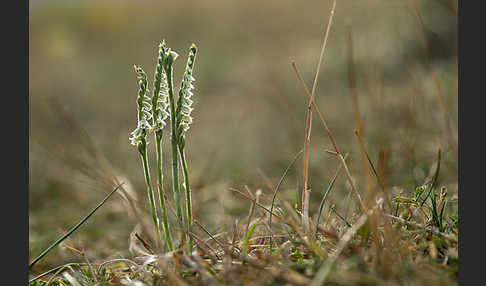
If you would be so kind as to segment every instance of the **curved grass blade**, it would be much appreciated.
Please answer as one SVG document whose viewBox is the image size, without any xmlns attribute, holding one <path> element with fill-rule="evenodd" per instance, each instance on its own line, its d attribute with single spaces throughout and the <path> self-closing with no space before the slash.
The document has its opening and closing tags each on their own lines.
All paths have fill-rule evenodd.
<svg viewBox="0 0 486 286">
<path fill-rule="evenodd" d="M 441 151 L 439 148 L 438 153 L 438 159 L 436 171 L 434 175 L 434 177 L 432 185 L 429 191 L 424 199 L 421 204 L 420 207 L 422 207 L 430 195 L 432 191 L 435 187 L 436 185 L 439 172 L 440 168 L 441 158 Z"/>
<path fill-rule="evenodd" d="M 88 266 L 88 264 L 86 263 L 70 263 L 62 265 L 56 267 L 41 274 L 28 281 L 29 285 L 33 282 L 43 277 L 59 270 L 59 269 L 63 269 L 67 267 L 75 266 L 79 267 L 84 266 Z"/>
<path fill-rule="evenodd" d="M 65 266 L 61 268 L 54 273 L 50 278 L 45 285 L 49 286 L 50 285 L 53 283 L 58 275 L 65 270 L 68 269 L 72 271 L 74 270 L 69 266 Z"/>
<path fill-rule="evenodd" d="M 342 164 L 340 164 L 339 167 L 330 183 L 322 199 L 320 204 L 319 211 L 316 223 L 315 237 L 317 238 L 318 228 L 320 220 L 320 219 L 324 205 L 327 199 L 327 197 L 333 187 L 336 180 L 341 170 L 342 166 Z M 344 157 L 344 159 L 345 161 L 348 155 L 347 153 Z"/>
<path fill-rule="evenodd" d="M 383 191 L 385 190 L 384 185 L 382 181 L 378 175 L 377 171 L 367 151 L 362 137 L 361 138 L 361 134 L 356 130 L 355 129 L 355 134 L 357 137 L 361 148 L 366 157 L 374 175 L 379 185 Z"/>
<path fill-rule="evenodd" d="M 102 200 L 96 207 L 77 224 L 66 233 L 45 250 L 35 259 L 29 264 L 29 270 L 48 253 L 55 247 L 68 237 L 73 233 L 91 217 L 100 207 L 104 205 L 107 200 L 125 183 L 121 183 Z"/>
<path fill-rule="evenodd" d="M 194 223 L 198 225 L 209 237 L 213 240 L 223 249 L 224 249 L 224 245 L 215 238 L 201 223 L 198 222 L 200 221 L 194 220 Z"/>
<path fill-rule="evenodd" d="M 302 154 L 303 150 L 300 150 L 296 155 L 292 161 L 287 167 L 284 172 L 281 178 L 274 191 L 271 207 L 270 209 L 269 224 L 270 229 L 271 229 L 272 223 L 272 218 L 274 205 L 277 193 L 283 181 L 291 167 L 294 165 L 300 155 Z M 270 248 L 272 248 L 273 233 L 270 238 Z"/>
</svg>

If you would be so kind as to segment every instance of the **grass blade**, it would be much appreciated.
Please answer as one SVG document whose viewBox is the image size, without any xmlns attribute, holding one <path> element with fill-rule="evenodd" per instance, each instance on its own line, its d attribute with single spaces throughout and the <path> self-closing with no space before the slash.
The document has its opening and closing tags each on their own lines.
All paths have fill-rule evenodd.
<svg viewBox="0 0 486 286">
<path fill-rule="evenodd" d="M 45 250 L 35 259 L 29 264 L 29 270 L 48 253 L 55 247 L 63 241 L 73 233 L 91 217 L 99 208 L 105 204 L 105 202 L 125 183 L 122 183 L 119 185 L 104 198 L 96 207 L 77 224 L 66 233 Z"/>
<path fill-rule="evenodd" d="M 441 158 L 441 151 L 439 148 L 438 153 L 438 159 L 436 171 L 434 175 L 434 177 L 432 185 L 429 191 L 424 199 L 421 204 L 420 207 L 422 207 L 430 195 L 432 191 L 435 187 L 436 185 L 439 172 L 440 168 Z"/>
<path fill-rule="evenodd" d="M 215 238 L 201 223 L 198 222 L 200 221 L 194 220 L 194 223 L 198 225 L 205 233 L 221 247 L 224 249 L 224 245 Z"/>
<path fill-rule="evenodd" d="M 259 222 L 260 222 L 261 218 L 257 218 L 254 222 L 251 223 L 248 229 L 247 234 L 244 241 L 242 253 L 243 253 L 243 257 L 246 258 L 249 241 L 249 240 L 253 233 L 255 229 Z"/>
<path fill-rule="evenodd" d="M 339 174 L 342 167 L 342 164 L 340 164 L 339 167 L 330 183 L 322 199 L 320 204 L 319 211 L 316 223 L 315 237 L 317 238 L 318 228 L 320 220 L 321 215 L 322 213 L 323 207 L 327 199 L 328 194 L 329 194 L 331 189 L 332 189 L 335 182 Z M 344 159 L 346 159 L 348 155 L 347 153 L 344 157 Z"/>
<path fill-rule="evenodd" d="M 378 175 L 377 171 L 367 151 L 363 140 L 361 134 L 358 130 L 355 130 L 355 134 L 357 137 L 362 151 L 366 157 L 373 173 L 377 181 L 377 182 L 382 190 L 383 191 L 385 191 L 384 185 L 382 181 Z"/>
<path fill-rule="evenodd" d="M 87 266 L 87 263 L 70 263 L 62 265 L 56 267 L 41 274 L 28 281 L 29 285 L 33 282 L 41 278 L 54 272 L 56 272 L 60 269 L 69 267 L 73 266 L 77 266 L 79 267 L 83 266 Z"/>
<path fill-rule="evenodd" d="M 281 178 L 274 191 L 271 207 L 270 209 L 269 224 L 270 229 L 271 229 L 272 223 L 272 218 L 274 205 L 277 193 L 283 181 L 291 167 L 294 165 L 300 155 L 302 154 L 303 150 L 300 150 L 289 165 L 288 165 L 283 174 Z M 270 238 L 270 247 L 272 247 L 272 242 L 273 232 Z"/>
</svg>

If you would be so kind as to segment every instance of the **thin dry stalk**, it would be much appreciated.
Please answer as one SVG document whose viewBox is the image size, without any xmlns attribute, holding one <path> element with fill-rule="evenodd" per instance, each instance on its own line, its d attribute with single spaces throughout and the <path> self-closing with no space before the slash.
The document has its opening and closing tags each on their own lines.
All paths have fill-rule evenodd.
<svg viewBox="0 0 486 286">
<path fill-rule="evenodd" d="M 361 117 L 359 108 L 357 87 L 356 80 L 355 67 L 353 57 L 352 25 L 351 21 L 349 18 L 345 24 L 345 28 L 347 37 L 347 59 L 348 81 L 352 104 L 353 106 L 355 126 L 355 133 L 362 135 L 364 132 L 364 126 L 361 121 Z M 362 147 L 361 149 L 361 156 L 363 175 L 365 182 L 367 197 L 368 201 L 372 199 L 372 189 L 369 166 L 367 161 L 367 157 Z"/>
<path fill-rule="evenodd" d="M 84 250 L 79 250 L 73 247 L 66 244 L 62 245 L 67 249 L 79 255 L 86 263 L 87 264 L 92 277 L 94 278 L 97 283 L 99 282 L 97 276 L 96 276 L 93 268 L 86 255 Z"/>
<path fill-rule="evenodd" d="M 331 133 L 327 125 L 325 120 L 314 101 L 312 101 L 312 104 L 319 117 L 321 124 L 326 132 L 343 166 L 349 183 L 353 191 L 357 197 L 362 211 L 367 209 L 364 204 L 359 193 L 356 188 L 353 181 L 349 170 L 342 154 L 339 150 Z M 311 95 L 301 75 L 296 66 L 295 62 L 292 62 L 292 66 L 308 97 L 311 98 Z"/>
<path fill-rule="evenodd" d="M 98 282 L 99 284 L 99 281 L 93 268 L 92 265 L 88 259 L 86 254 L 85 251 L 81 251 L 81 255 L 83 259 L 84 259 L 88 266 L 90 273 L 91 271 L 91 276 L 93 277 L 97 284 Z"/>
<path fill-rule="evenodd" d="M 321 66 L 323 59 L 325 49 L 327 45 L 327 42 L 334 14 L 336 4 L 336 0 L 333 0 L 329 18 L 324 38 L 316 71 L 312 88 L 312 90 L 307 109 L 306 120 L 305 136 L 304 145 L 304 157 L 303 180 L 304 180 L 302 196 L 302 222 L 304 226 L 305 231 L 310 234 L 309 223 L 309 209 L 310 191 L 308 188 L 308 174 L 309 152 L 310 137 L 311 133 L 312 119 L 312 111 L 311 107 L 314 102 L 313 101 Z"/>
<path fill-rule="evenodd" d="M 353 53 L 352 30 L 352 24 L 349 18 L 345 25 L 346 32 L 347 38 L 347 67 L 348 81 L 353 108 L 355 124 L 355 129 L 361 134 L 363 130 L 363 125 L 361 122 L 361 117 L 359 109 L 357 88 L 356 81 L 355 69 L 353 57 Z"/>
<path fill-rule="evenodd" d="M 241 191 L 235 188 L 229 188 L 228 190 L 235 192 L 241 195 L 248 200 L 253 202 L 254 200 L 254 199 L 245 194 Z M 273 216 L 280 218 L 280 217 L 278 214 L 274 213 L 271 211 L 269 209 L 258 202 L 255 202 L 255 205 L 258 206 Z"/>
<path fill-rule="evenodd" d="M 457 237 L 441 232 L 432 228 L 427 227 L 417 223 L 412 222 L 396 216 L 384 213 L 383 215 L 398 221 L 409 226 L 411 226 L 415 228 L 421 229 L 425 231 L 445 238 L 453 242 L 458 242 L 458 241 Z"/>
<path fill-rule="evenodd" d="M 312 111 L 308 106 L 306 117 L 306 121 L 304 147 L 304 155 L 303 174 L 303 178 L 304 184 L 302 194 L 302 222 L 304 226 L 305 231 L 309 233 L 309 209 L 310 193 L 310 189 L 308 189 L 308 175 L 309 153 L 310 137 L 311 133 L 312 117 Z"/>
<path fill-rule="evenodd" d="M 198 246 L 205 252 L 209 255 L 212 252 L 217 260 L 221 260 L 221 258 L 218 254 L 218 252 L 207 243 L 203 240 L 198 237 L 193 233 L 188 233 L 191 238 L 196 241 L 197 246 Z M 196 251 L 195 253 L 197 253 Z"/>
<path fill-rule="evenodd" d="M 198 220 L 194 220 L 194 223 L 198 225 L 210 238 L 214 241 L 223 249 L 224 249 L 224 245 L 215 238 L 216 237 L 212 235 L 205 227 L 200 224 Z"/>
<path fill-rule="evenodd" d="M 154 252 L 149 244 L 136 232 L 134 233 L 135 239 L 136 237 L 138 241 L 140 241 L 145 248 L 147 250 L 151 253 L 149 254 L 154 254 Z"/>
</svg>

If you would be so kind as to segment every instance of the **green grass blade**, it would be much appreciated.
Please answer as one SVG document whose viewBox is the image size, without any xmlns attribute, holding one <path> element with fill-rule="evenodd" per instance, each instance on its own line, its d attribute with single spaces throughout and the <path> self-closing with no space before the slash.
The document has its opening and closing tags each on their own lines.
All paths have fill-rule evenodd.
<svg viewBox="0 0 486 286">
<path fill-rule="evenodd" d="M 317 238 L 318 228 L 320 220 L 321 215 L 323 210 L 324 205 L 327 199 L 328 195 L 333 187 L 336 180 L 339 174 L 342 167 L 342 164 L 340 164 L 339 167 L 331 181 L 322 199 L 320 204 L 319 211 L 316 223 L 315 237 Z M 348 155 L 347 153 L 344 157 L 344 159 L 345 161 Z"/>
<path fill-rule="evenodd" d="M 189 180 L 188 169 L 186 160 L 185 156 L 185 152 L 183 147 L 179 145 L 179 151 L 182 168 L 184 177 L 184 182 L 186 208 L 186 214 L 187 222 L 186 226 L 187 230 L 188 233 L 192 233 L 192 225 L 193 221 L 192 214 L 191 192 Z M 193 252 L 192 251 L 193 244 L 192 237 L 188 236 L 188 243 L 189 253 Z"/>
<path fill-rule="evenodd" d="M 341 215 L 335 208 L 334 206 L 332 209 L 331 207 L 331 211 L 335 213 L 336 215 L 337 216 L 345 223 L 347 227 L 352 227 L 352 226 L 346 219 L 346 218 Z"/>
<path fill-rule="evenodd" d="M 213 240 L 223 249 L 224 249 L 224 245 L 215 238 L 201 223 L 198 222 L 200 221 L 194 220 L 194 223 L 196 223 L 209 237 Z"/>
<path fill-rule="evenodd" d="M 162 227 L 166 241 L 167 247 L 169 251 L 173 251 L 173 246 L 171 233 L 167 213 L 166 200 L 164 196 L 163 184 L 162 161 L 162 147 L 161 143 L 162 137 L 162 131 L 156 131 L 156 151 L 157 167 L 158 187 L 157 187 L 159 198 L 159 202 L 162 215 Z"/>
<path fill-rule="evenodd" d="M 248 229 L 248 231 L 247 236 L 246 236 L 244 241 L 242 253 L 243 253 L 243 257 L 246 257 L 247 253 L 248 243 L 249 245 L 249 240 L 251 237 L 255 229 L 259 222 L 260 222 L 261 218 L 257 218 L 254 222 L 253 221 Z"/>
<path fill-rule="evenodd" d="M 33 282 L 41 278 L 54 272 L 56 272 L 60 269 L 72 266 L 77 266 L 79 267 L 88 265 L 88 263 L 70 263 L 62 265 L 56 267 L 41 274 L 28 281 L 29 285 Z"/>
<path fill-rule="evenodd" d="M 107 200 L 125 183 L 121 183 L 102 200 L 96 207 L 77 224 L 45 250 L 35 259 L 31 262 L 29 266 L 29 270 L 48 253 L 55 247 L 63 241 L 73 233 L 91 217 L 100 207 L 104 205 Z"/>
<path fill-rule="evenodd" d="M 367 151 L 363 140 L 360 134 L 356 131 L 355 130 L 355 135 L 356 135 L 361 146 L 362 151 L 365 155 L 371 168 L 374 175 L 381 189 L 384 191 L 384 185 L 380 178 L 379 177 L 372 161 Z"/>
<path fill-rule="evenodd" d="M 439 148 L 438 153 L 438 159 L 436 171 L 434 175 L 434 177 L 432 185 L 429 191 L 424 199 L 421 204 L 420 207 L 422 207 L 430 195 L 432 191 L 435 187 L 436 185 L 439 172 L 440 168 L 441 160 L 441 151 Z"/>
<path fill-rule="evenodd" d="M 440 211 L 439 217 L 440 227 L 439 231 L 444 231 L 443 222 L 443 220 L 444 210 L 447 204 L 447 200 L 446 199 Z"/>
<path fill-rule="evenodd" d="M 370 157 L 369 156 L 368 152 L 365 152 L 365 154 L 370 165 L 377 181 L 383 191 L 385 190 L 384 184 L 383 183 L 378 175 L 378 174 L 372 161 Z"/>
<path fill-rule="evenodd" d="M 291 167 L 293 166 L 300 155 L 302 154 L 303 150 L 300 150 L 296 155 L 290 164 L 288 165 L 280 179 L 280 180 L 275 189 L 274 192 L 272 200 L 271 209 L 270 207 L 269 226 L 271 230 L 272 222 L 272 218 L 274 205 L 277 193 L 283 181 Z M 272 247 L 272 235 L 270 238 L 270 247 Z"/>
</svg>

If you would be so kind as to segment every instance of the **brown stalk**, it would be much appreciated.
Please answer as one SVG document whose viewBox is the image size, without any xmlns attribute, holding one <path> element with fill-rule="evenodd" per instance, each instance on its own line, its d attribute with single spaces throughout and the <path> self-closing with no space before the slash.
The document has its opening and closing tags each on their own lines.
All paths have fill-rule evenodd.
<svg viewBox="0 0 486 286">
<path fill-rule="evenodd" d="M 447 234 L 439 231 L 435 229 L 427 227 L 423 225 L 409 221 L 399 217 L 385 213 L 383 215 L 390 218 L 412 227 L 417 228 L 422 230 L 445 238 L 448 239 L 453 242 L 458 242 L 458 240 L 456 236 Z"/>
<path fill-rule="evenodd" d="M 308 172 L 309 152 L 310 138 L 311 132 L 312 116 L 312 112 L 309 106 L 306 115 L 305 139 L 304 142 L 304 156 L 303 161 L 304 159 L 303 170 L 303 179 L 304 183 L 302 195 L 302 221 L 305 231 L 309 233 L 309 209 L 310 191 L 308 188 Z"/>
<path fill-rule="evenodd" d="M 321 50 L 316 72 L 315 75 L 306 115 L 305 139 L 304 142 L 304 157 L 303 180 L 304 180 L 302 196 L 302 222 L 304 226 L 305 231 L 308 232 L 310 231 L 309 226 L 309 209 L 310 191 L 307 186 L 308 184 L 308 173 L 309 151 L 310 137 L 311 133 L 312 119 L 312 111 L 311 107 L 314 102 L 313 101 L 321 66 L 323 59 L 324 53 L 327 43 L 328 37 L 334 14 L 336 4 L 336 0 L 333 0 L 329 18 Z"/>
<path fill-rule="evenodd" d="M 93 268 L 86 255 L 85 251 L 77 249 L 73 247 L 66 244 L 64 244 L 64 247 L 73 252 L 81 256 L 85 261 L 88 266 L 90 273 L 91 271 L 91 275 L 97 283 L 98 282 L 99 282 Z"/>
<path fill-rule="evenodd" d="M 347 38 L 347 53 L 348 81 L 350 92 L 354 113 L 355 128 L 355 132 L 358 136 L 358 137 L 364 133 L 364 127 L 361 121 L 361 117 L 359 109 L 355 70 L 353 55 L 352 28 L 351 20 L 348 20 L 345 25 L 346 32 Z M 367 199 L 370 200 L 372 199 L 372 190 L 369 166 L 367 160 L 367 155 L 360 140 L 361 152 L 361 156 L 363 175 L 365 182 L 367 194 Z"/>
<path fill-rule="evenodd" d="M 223 244 L 216 239 L 215 236 L 212 235 L 198 220 L 194 220 L 194 223 L 198 225 L 205 233 L 223 249 L 225 248 Z"/>
<path fill-rule="evenodd" d="M 146 249 L 147 250 L 152 254 L 154 253 L 154 252 L 148 243 L 136 232 L 135 232 L 134 236 L 139 240 Z"/>
<path fill-rule="evenodd" d="M 312 105 L 314 109 L 318 115 L 320 122 L 322 126 L 326 132 L 343 166 L 349 183 L 353 191 L 357 197 L 362 211 L 367 210 L 362 200 L 360 195 L 355 186 L 352 180 L 352 178 L 346 163 L 342 154 L 339 150 L 331 133 L 327 125 L 325 120 L 314 101 L 312 101 Z M 301 75 L 296 66 L 295 62 L 292 62 L 292 66 L 295 72 L 305 91 L 310 99 L 311 95 Z"/>
<path fill-rule="evenodd" d="M 193 233 L 188 233 L 196 242 L 197 246 L 201 248 L 204 252 L 209 255 L 212 252 L 217 260 L 221 260 L 222 258 L 218 255 L 217 251 L 213 248 L 207 243 L 203 240 L 198 237 Z"/>
<path fill-rule="evenodd" d="M 359 110 L 358 100 L 358 96 L 356 84 L 356 78 L 354 65 L 353 54 L 352 29 L 352 24 L 349 18 L 345 25 L 346 32 L 347 38 L 347 67 L 348 81 L 353 107 L 354 112 L 355 128 L 358 132 L 363 133 L 363 126 L 361 122 L 361 116 Z"/>
<path fill-rule="evenodd" d="M 241 195 L 245 198 L 252 202 L 254 201 L 254 199 L 245 194 L 241 191 L 235 188 L 229 188 L 228 190 L 235 192 Z M 267 212 L 272 214 L 272 216 L 274 216 L 280 219 L 281 217 L 277 214 L 272 212 L 266 207 L 261 204 L 257 201 L 256 200 L 255 205 L 258 206 Z"/>
</svg>

